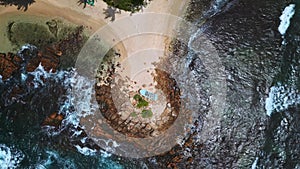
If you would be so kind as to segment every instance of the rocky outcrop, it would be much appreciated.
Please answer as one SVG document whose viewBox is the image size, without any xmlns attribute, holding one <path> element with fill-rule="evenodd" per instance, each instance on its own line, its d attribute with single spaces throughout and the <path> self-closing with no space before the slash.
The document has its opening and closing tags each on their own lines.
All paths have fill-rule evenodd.
<svg viewBox="0 0 300 169">
<path fill-rule="evenodd" d="M 22 57 L 16 54 L 9 53 L 7 54 L 1 53 L 0 56 L 0 76 L 1 74 L 3 80 L 7 80 L 10 77 L 15 73 L 20 72 L 20 70 L 24 65 L 26 68 L 26 72 L 31 72 L 35 70 L 39 65 L 40 64 L 43 66 L 46 71 L 50 71 L 55 72 L 57 69 L 59 65 L 60 57 L 62 54 L 62 52 L 56 48 L 52 47 L 48 47 L 43 51 L 37 51 L 36 55 L 32 57 Z"/>
<path fill-rule="evenodd" d="M 50 71 L 55 72 L 57 69 L 59 65 L 60 61 L 60 57 L 62 54 L 62 52 L 58 49 L 54 47 L 47 47 L 43 52 L 39 51 L 37 52 L 37 56 L 29 60 L 27 65 L 26 68 L 27 72 L 31 72 L 35 70 L 39 65 L 40 64 L 43 66 L 46 71 Z"/>
<path fill-rule="evenodd" d="M 42 124 L 42 126 L 52 126 L 56 128 L 58 128 L 61 124 L 62 121 L 64 117 L 62 114 L 57 114 L 59 113 L 55 112 L 53 113 L 47 117 L 46 118 Z"/>
<path fill-rule="evenodd" d="M 95 86 L 96 96 L 97 101 L 100 106 L 100 110 L 102 114 L 106 119 L 108 123 L 111 127 L 129 137 L 143 138 L 155 136 L 156 134 L 161 133 L 168 129 L 175 121 L 179 115 L 180 107 L 180 91 L 175 80 L 168 73 L 158 69 L 156 69 L 157 75 L 153 78 L 157 83 L 156 88 L 162 91 L 166 97 L 167 101 L 169 104 L 169 108 L 166 107 L 157 119 L 151 119 L 156 124 L 149 123 L 130 115 L 127 118 L 126 115 L 121 115 L 127 112 L 131 113 L 131 109 L 127 107 L 124 112 L 116 108 L 120 104 L 125 105 L 127 101 L 120 101 L 123 103 L 118 103 L 118 101 L 113 99 L 112 93 L 118 93 L 120 96 L 125 98 L 124 93 L 119 92 L 119 87 L 111 87 L 112 79 L 108 84 L 98 85 Z M 115 73 L 112 70 L 111 74 L 107 73 L 111 76 Z M 125 86 L 124 84 L 119 86 Z"/>
<path fill-rule="evenodd" d="M 29 51 L 29 49 L 23 49 L 19 54 L 15 54 L 9 53 L 8 54 L 0 53 L 0 74 L 3 80 L 7 80 L 10 77 L 15 73 L 20 71 L 20 70 L 24 65 L 26 72 L 32 72 L 41 64 L 47 72 L 48 71 L 55 72 L 57 69 L 71 67 L 75 64 L 77 54 L 80 50 L 86 39 L 82 34 L 83 29 L 80 25 L 75 31 L 71 33 L 64 39 L 55 44 L 50 44 L 43 48 L 38 50 L 34 49 L 34 51 Z"/>
<path fill-rule="evenodd" d="M 62 52 L 60 59 L 59 68 L 61 69 L 65 69 L 70 67 L 74 67 L 76 62 L 77 56 L 87 39 L 87 37 L 83 35 L 83 26 L 78 26 L 75 31 L 71 33 L 64 39 L 57 43 L 54 48 L 57 49 Z"/>
<path fill-rule="evenodd" d="M 299 165 L 299 144 L 294 144 L 299 142 L 299 125 L 296 124 L 299 118 L 299 106 L 280 113 L 268 120 L 266 115 L 264 101 L 274 77 L 277 73 L 282 57 L 282 38 L 278 31 L 279 21 L 279 17 L 284 7 L 288 5 L 288 1 L 235 1 L 227 0 L 230 2 L 216 8 L 212 8 L 210 11 L 205 13 L 198 9 L 205 9 L 201 0 L 193 0 L 191 6 L 192 12 L 189 19 L 202 25 L 204 32 L 209 38 L 217 49 L 221 60 L 225 68 L 226 72 L 227 95 L 225 100 L 226 106 L 225 112 L 219 112 L 221 119 L 215 118 L 209 114 L 203 116 L 200 123 L 206 123 L 208 127 L 205 128 L 200 126 L 199 131 L 193 135 L 182 145 L 177 146 L 167 153 L 155 158 L 155 165 L 152 160 L 147 161 L 152 168 L 252 168 L 257 162 L 257 168 L 297 168 Z M 292 65 L 291 61 L 298 58 L 296 45 L 300 43 L 295 40 L 293 45 L 288 49 L 292 52 L 283 58 L 290 61 L 285 63 Z M 189 65 L 191 69 L 201 71 L 201 67 L 193 65 Z M 212 121 L 220 121 L 219 125 L 215 126 L 209 119 Z M 291 24 L 289 30 L 298 30 L 292 26 L 297 24 Z M 213 133 L 207 137 L 202 133 L 208 132 Z M 220 130 L 213 130 L 216 126 Z M 290 40 L 286 44 L 292 44 Z M 195 17 L 195 13 L 200 13 Z"/>
<path fill-rule="evenodd" d="M 10 53 L 6 54 L 2 53 L 0 53 L 0 75 L 1 75 L 3 80 L 5 80 L 12 76 L 15 73 L 20 69 L 20 66 L 23 61 L 23 59 L 17 55 Z"/>
</svg>

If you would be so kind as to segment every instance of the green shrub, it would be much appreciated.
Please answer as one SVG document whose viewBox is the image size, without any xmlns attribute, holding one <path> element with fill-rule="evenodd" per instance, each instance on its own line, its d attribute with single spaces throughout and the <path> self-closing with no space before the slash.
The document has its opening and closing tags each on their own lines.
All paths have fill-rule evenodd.
<svg viewBox="0 0 300 169">
<path fill-rule="evenodd" d="M 137 117 L 137 113 L 135 112 L 133 112 L 129 115 L 132 117 Z"/>
<path fill-rule="evenodd" d="M 150 110 L 148 110 L 144 109 L 141 114 L 143 118 L 149 118 L 153 116 L 153 112 Z"/>
<path fill-rule="evenodd" d="M 143 98 L 138 94 L 137 94 L 136 95 L 135 94 L 133 98 L 135 99 L 133 100 L 139 101 Z"/>
<path fill-rule="evenodd" d="M 137 103 L 137 108 L 147 107 L 149 104 L 146 100 L 143 99 L 140 95 L 136 94 L 135 96 L 134 94 L 134 98 L 133 96 L 134 100 L 135 100 L 139 103 Z"/>
<path fill-rule="evenodd" d="M 150 104 L 148 102 L 143 99 L 142 100 L 138 102 L 137 107 L 138 108 L 146 107 Z"/>
<path fill-rule="evenodd" d="M 117 7 L 115 8 L 121 9 L 127 11 L 132 11 L 137 8 L 138 8 L 143 5 L 144 5 L 144 0 L 104 0 L 104 2 L 105 2 L 110 6 Z"/>
</svg>

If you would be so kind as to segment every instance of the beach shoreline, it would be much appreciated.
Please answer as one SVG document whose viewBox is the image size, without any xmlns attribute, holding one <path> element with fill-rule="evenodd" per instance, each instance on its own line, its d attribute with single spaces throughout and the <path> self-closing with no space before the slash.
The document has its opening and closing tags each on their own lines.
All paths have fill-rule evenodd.
<svg viewBox="0 0 300 169">
<path fill-rule="evenodd" d="M 0 18 L 1 23 L 7 23 L 6 24 L 15 18 L 19 18 L 20 21 L 26 18 L 32 22 L 44 20 L 49 19 L 58 18 L 65 22 L 68 22 L 77 25 L 83 25 L 86 29 L 89 35 L 91 35 L 106 25 L 111 23 L 109 18 L 105 19 L 104 9 L 108 6 L 102 1 L 98 1 L 93 7 L 87 5 L 87 7 L 83 9 L 83 4 L 79 6 L 78 1 L 69 0 L 65 1 L 53 0 L 41 0 L 29 6 L 26 12 L 18 10 L 15 6 L 0 6 Z M 153 1 L 145 7 L 142 11 L 135 13 L 137 14 L 150 12 L 155 13 L 169 14 L 177 16 L 183 16 L 186 9 L 189 1 L 184 2 L 182 1 Z M 120 19 L 130 16 L 130 12 L 121 11 L 123 12 L 120 14 L 116 14 L 115 22 Z M 11 52 L 6 50 L 10 49 L 5 47 L 0 50 L 2 52 Z M 0 30 L 5 31 L 3 26 Z M 166 48 L 161 46 L 161 50 Z M 5 45 L 9 45 L 7 41 Z M 144 40 L 147 41 L 147 39 Z"/>
</svg>

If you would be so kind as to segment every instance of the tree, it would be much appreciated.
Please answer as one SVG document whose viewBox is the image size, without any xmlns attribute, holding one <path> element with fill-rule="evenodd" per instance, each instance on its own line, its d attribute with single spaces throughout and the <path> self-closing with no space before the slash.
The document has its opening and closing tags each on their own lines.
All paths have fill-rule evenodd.
<svg viewBox="0 0 300 169">
<path fill-rule="evenodd" d="M 36 0 L 0 0 L 0 5 L 7 6 L 17 6 L 17 9 L 20 10 L 27 11 L 27 10 L 29 6 L 30 5 L 36 2 L 34 1 Z"/>
</svg>

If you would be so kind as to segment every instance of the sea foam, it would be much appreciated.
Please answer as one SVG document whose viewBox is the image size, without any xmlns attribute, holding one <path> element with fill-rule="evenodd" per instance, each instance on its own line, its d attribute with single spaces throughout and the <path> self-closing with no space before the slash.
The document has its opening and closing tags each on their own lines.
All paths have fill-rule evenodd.
<svg viewBox="0 0 300 169">
<path fill-rule="evenodd" d="M 32 82 L 34 84 L 34 88 L 36 88 L 40 87 L 45 86 L 45 80 L 50 79 L 50 78 L 56 81 L 57 82 L 63 79 L 67 75 L 70 73 L 67 71 L 59 71 L 54 73 L 51 69 L 48 73 L 41 64 L 40 62 L 39 66 L 32 72 L 29 72 L 28 74 L 33 76 L 34 78 Z M 22 80 L 26 80 L 27 76 L 24 74 L 22 74 Z"/>
<path fill-rule="evenodd" d="M 289 107 L 300 103 L 300 98 L 299 91 L 293 88 L 286 85 L 279 85 L 275 86 L 272 86 L 270 89 L 269 96 L 266 100 L 265 102 L 265 106 L 266 112 L 268 116 L 271 116 L 272 112 L 277 111 L 281 111 L 285 110 Z"/>
<path fill-rule="evenodd" d="M 279 31 L 281 35 L 285 35 L 286 32 L 290 24 L 290 20 L 293 16 L 295 12 L 295 4 L 290 4 L 290 5 L 286 7 L 283 11 L 281 17 L 280 15 L 280 20 L 281 20 L 280 24 L 278 28 L 278 32 Z"/>
<path fill-rule="evenodd" d="M 11 148 L 3 144 L 0 144 L 0 165 L 1 169 L 13 169 L 18 167 L 20 163 L 23 159 L 24 158 L 24 154 L 20 151 L 15 149 L 16 148 Z"/>
<path fill-rule="evenodd" d="M 77 150 L 77 151 L 86 156 L 92 156 L 96 154 L 97 150 L 86 147 L 82 147 L 78 145 L 75 145 L 75 147 Z"/>
<path fill-rule="evenodd" d="M 47 159 L 42 160 L 33 166 L 32 167 L 32 168 L 39 169 L 44 169 L 51 168 L 56 162 L 56 165 L 60 166 L 60 168 L 65 169 L 75 169 L 77 168 L 73 160 L 69 159 L 70 158 L 65 158 L 61 156 L 60 155 L 58 152 L 51 150 L 46 150 Z"/>
<path fill-rule="evenodd" d="M 257 167 L 258 160 L 259 158 L 257 156 L 252 164 L 251 169 L 256 169 Z"/>
</svg>

